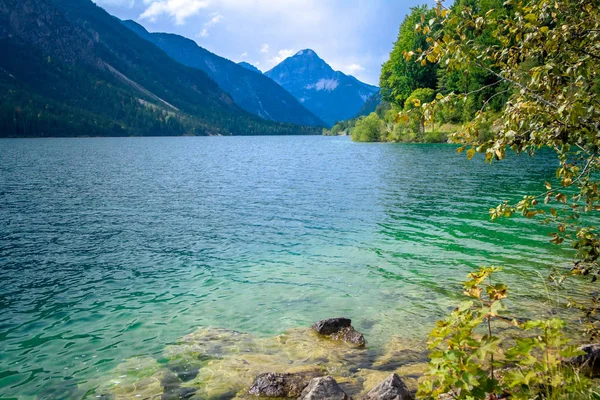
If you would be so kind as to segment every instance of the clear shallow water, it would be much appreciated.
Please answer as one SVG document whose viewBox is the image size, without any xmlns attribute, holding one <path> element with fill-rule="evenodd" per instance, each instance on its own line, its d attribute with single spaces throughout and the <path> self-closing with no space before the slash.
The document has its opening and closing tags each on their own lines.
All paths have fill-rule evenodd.
<svg viewBox="0 0 600 400">
<path fill-rule="evenodd" d="M 538 271 L 545 275 L 547 265 L 562 265 L 569 255 L 547 243 L 546 232 L 534 222 L 521 219 L 491 223 L 486 211 L 500 201 L 543 190 L 542 183 L 554 174 L 554 159 L 548 154 L 534 158 L 516 157 L 491 167 L 478 160 L 469 162 L 447 145 L 356 144 L 345 138 L 313 137 L 240 137 L 232 138 L 153 138 L 0 140 L 0 398 L 50 398 L 81 397 L 101 377 L 129 356 L 159 356 L 167 345 L 200 327 L 221 327 L 269 337 L 329 316 L 348 315 L 373 347 L 384 346 L 394 335 L 406 338 L 422 337 L 458 300 L 457 287 L 468 272 L 479 265 L 504 265 L 504 281 L 520 283 L 518 297 L 534 311 L 536 301 L 545 297 Z"/>
</svg>

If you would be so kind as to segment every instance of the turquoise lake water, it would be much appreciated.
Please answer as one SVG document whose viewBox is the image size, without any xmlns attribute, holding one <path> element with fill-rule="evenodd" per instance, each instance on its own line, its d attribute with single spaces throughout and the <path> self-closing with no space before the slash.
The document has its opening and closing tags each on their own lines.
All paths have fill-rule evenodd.
<svg viewBox="0 0 600 400">
<path fill-rule="evenodd" d="M 80 398 L 93 392 L 96 382 L 130 356 L 158 356 L 167 345 L 202 326 L 232 329 L 266 337 L 331 316 L 349 316 L 373 347 L 383 346 L 393 337 L 420 338 L 461 299 L 457 290 L 468 272 L 480 265 L 502 265 L 505 269 L 502 280 L 520 284 L 515 295 L 534 313 L 548 265 L 564 266 L 569 254 L 547 242 L 547 232 L 534 221 L 521 219 L 491 223 L 487 210 L 500 202 L 543 191 L 543 182 L 554 175 L 555 161 L 551 155 L 515 157 L 490 167 L 479 158 L 469 162 L 449 145 L 355 144 L 345 137 L 218 137 L 209 138 L 145 138 L 0 140 L 0 398 Z"/>
</svg>

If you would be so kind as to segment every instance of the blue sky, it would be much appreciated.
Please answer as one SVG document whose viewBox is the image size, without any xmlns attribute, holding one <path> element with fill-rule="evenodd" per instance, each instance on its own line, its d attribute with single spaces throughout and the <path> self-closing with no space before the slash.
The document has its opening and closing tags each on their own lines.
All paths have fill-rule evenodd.
<svg viewBox="0 0 600 400">
<path fill-rule="evenodd" d="M 201 46 L 217 54 L 237 62 L 244 61 L 254 64 L 263 71 L 268 70 L 287 57 L 305 48 L 313 49 L 336 70 L 340 70 L 368 83 L 377 84 L 382 63 L 387 59 L 393 43 L 396 39 L 400 23 L 411 7 L 426 2 L 425 0 L 93 0 L 112 14 L 122 19 L 132 19 L 142 24 L 151 32 L 167 32 L 180 34 L 194 40 Z"/>
</svg>

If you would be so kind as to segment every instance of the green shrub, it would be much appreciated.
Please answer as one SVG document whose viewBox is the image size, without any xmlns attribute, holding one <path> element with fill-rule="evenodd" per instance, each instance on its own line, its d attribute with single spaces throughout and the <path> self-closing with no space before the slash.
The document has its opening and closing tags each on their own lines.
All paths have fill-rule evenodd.
<svg viewBox="0 0 600 400">
<path fill-rule="evenodd" d="M 447 133 L 437 130 L 432 130 L 434 131 L 429 131 L 424 133 L 423 141 L 426 143 L 445 143 L 449 140 L 448 139 Z"/>
<path fill-rule="evenodd" d="M 494 399 L 505 396 L 511 399 L 586 399 L 597 398 L 591 387 L 591 382 L 578 371 L 564 363 L 564 359 L 580 354 L 569 342 L 563 332 L 565 323 L 558 319 L 521 322 L 507 316 L 507 311 L 503 302 L 508 297 L 508 288 L 502 283 L 492 283 L 492 275 L 500 268 L 488 267 L 469 274 L 469 280 L 464 283 L 464 293 L 470 300 L 464 302 L 443 321 L 439 321 L 430 334 L 428 345 L 431 350 L 429 370 L 419 387 L 418 398 L 436 399 L 443 394 L 448 394 L 455 399 Z M 516 329 L 517 334 L 509 338 L 498 336 L 495 331 L 506 327 Z"/>
<path fill-rule="evenodd" d="M 359 118 L 352 132 L 352 140 L 359 142 L 372 142 L 381 141 L 383 136 L 385 135 L 385 123 L 380 119 L 376 113 L 372 113 L 368 116 Z"/>
</svg>

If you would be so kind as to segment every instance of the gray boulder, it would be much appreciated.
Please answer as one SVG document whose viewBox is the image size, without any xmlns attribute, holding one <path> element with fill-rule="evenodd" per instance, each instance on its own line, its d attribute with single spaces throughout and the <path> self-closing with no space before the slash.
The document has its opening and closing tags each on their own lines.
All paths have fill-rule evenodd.
<svg viewBox="0 0 600 400">
<path fill-rule="evenodd" d="M 308 372 L 290 373 L 265 373 L 256 377 L 248 392 L 249 394 L 261 397 L 292 398 L 298 398 L 302 392 L 312 379 L 324 375 L 317 371 L 306 371 Z"/>
<path fill-rule="evenodd" d="M 341 329 L 351 327 L 351 319 L 345 318 L 331 318 L 316 322 L 312 327 L 313 330 L 322 335 L 331 335 L 340 331 Z"/>
<path fill-rule="evenodd" d="M 413 400 L 413 397 L 404 383 L 397 374 L 393 373 L 392 374 L 366 394 L 363 400 Z"/>
<path fill-rule="evenodd" d="M 352 400 L 340 387 L 333 377 L 329 376 L 324 377 L 321 377 L 312 379 L 306 388 L 303 390 L 299 400 Z"/>
<path fill-rule="evenodd" d="M 331 339 L 343 341 L 360 347 L 365 346 L 366 342 L 364 336 L 353 328 L 351 324 L 351 320 L 347 318 L 332 318 L 319 321 L 312 326 L 312 329 L 316 332 L 321 335 L 329 336 Z"/>
<path fill-rule="evenodd" d="M 340 329 L 340 331 L 331 335 L 330 338 L 334 340 L 340 340 L 360 347 L 365 346 L 366 342 L 364 335 L 358 332 L 352 327 L 348 327 Z"/>
</svg>

